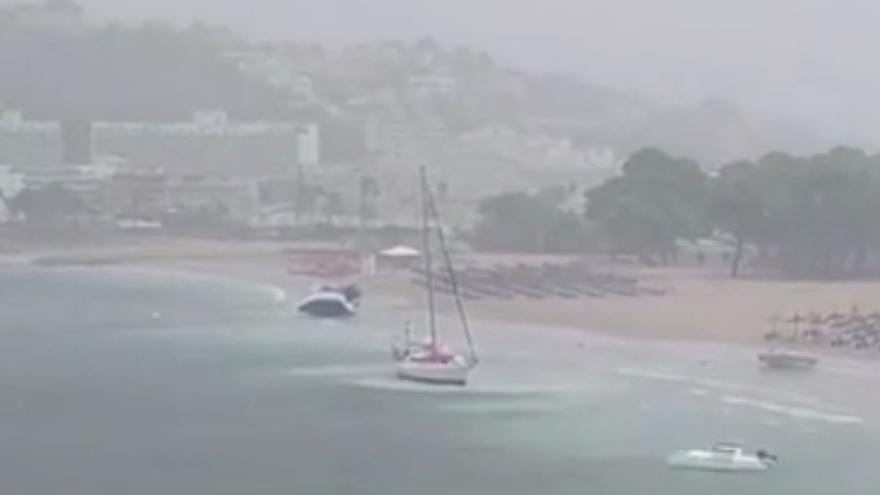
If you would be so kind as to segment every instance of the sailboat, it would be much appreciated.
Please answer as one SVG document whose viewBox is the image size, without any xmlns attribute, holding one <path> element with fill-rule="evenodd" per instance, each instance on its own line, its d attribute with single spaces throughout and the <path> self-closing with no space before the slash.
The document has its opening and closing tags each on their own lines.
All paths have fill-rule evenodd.
<svg viewBox="0 0 880 495">
<path fill-rule="evenodd" d="M 397 342 L 393 345 L 392 352 L 397 376 L 401 379 L 433 384 L 452 385 L 466 385 L 470 373 L 476 366 L 478 361 L 475 347 L 446 245 L 435 202 L 429 187 L 425 168 L 420 168 L 420 181 L 422 204 L 422 236 L 424 267 L 426 278 L 428 337 L 427 341 L 417 342 L 412 339 L 412 329 L 408 322 L 405 327 L 403 342 Z M 468 347 L 467 352 L 457 352 L 440 339 L 436 316 L 432 253 L 431 246 L 432 230 L 436 233 L 442 259 L 450 281 L 460 322 Z M 432 222 L 437 225 L 436 229 L 432 229 Z"/>
</svg>

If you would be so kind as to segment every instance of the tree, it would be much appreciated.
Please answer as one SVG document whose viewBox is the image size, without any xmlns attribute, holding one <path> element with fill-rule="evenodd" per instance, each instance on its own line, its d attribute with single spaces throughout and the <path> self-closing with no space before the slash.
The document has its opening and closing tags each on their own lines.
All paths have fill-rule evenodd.
<svg viewBox="0 0 880 495">
<path fill-rule="evenodd" d="M 438 199 L 442 201 L 448 196 L 449 190 L 449 184 L 445 181 L 440 181 L 437 186 L 436 191 L 436 195 Z"/>
<path fill-rule="evenodd" d="M 563 210 L 542 196 L 516 192 L 500 194 L 482 200 L 479 205 L 479 219 L 471 235 L 475 247 L 486 250 L 531 253 L 582 253 L 589 245 L 590 240 L 584 219 L 577 214 Z"/>
<path fill-rule="evenodd" d="M 362 224 L 369 218 L 376 218 L 378 211 L 377 203 L 381 193 L 381 189 L 378 182 L 375 178 L 367 176 L 362 176 L 359 185 L 359 212 L 360 220 Z"/>
<path fill-rule="evenodd" d="M 323 216 L 324 220 L 332 224 L 335 223 L 336 219 L 346 213 L 346 207 L 341 194 L 335 191 L 329 191 L 321 188 L 320 195 L 320 199 L 318 209 L 319 213 Z"/>
<path fill-rule="evenodd" d="M 246 44 L 223 29 L 197 25 L 185 30 L 154 22 L 132 27 L 118 25 L 90 26 L 72 32 L 38 29 L 10 20 L 3 22 L 3 8 L 0 6 L 0 67 L 16 69 L 0 71 L 0 100 L 38 118 L 72 118 L 88 120 L 177 120 L 190 117 L 192 111 L 209 108 L 224 108 L 236 119 L 287 117 L 288 109 L 283 91 L 246 74 L 226 53 L 231 48 L 248 48 Z M 58 84 L 58 74 L 64 74 L 64 84 Z"/>
<path fill-rule="evenodd" d="M 303 219 L 311 215 L 314 211 L 319 198 L 319 190 L 309 182 L 302 167 L 299 167 L 297 177 L 293 202 L 293 210 L 297 223 L 301 223 Z"/>
<path fill-rule="evenodd" d="M 715 178 L 709 180 L 692 161 L 672 158 L 657 150 L 643 150 L 631 156 L 624 166 L 622 174 L 589 191 L 587 216 L 594 219 L 619 249 L 650 259 L 657 255 L 664 263 L 674 258 L 675 240 L 692 239 L 716 230 L 728 233 L 734 238 L 736 247 L 730 269 L 731 276 L 739 276 L 745 245 L 756 245 L 765 265 L 784 275 L 799 277 L 842 278 L 863 276 L 880 257 L 880 156 L 870 156 L 860 149 L 839 147 L 810 157 L 800 157 L 778 152 L 769 153 L 754 163 L 742 161 L 724 165 Z"/>
<path fill-rule="evenodd" d="M 837 148 L 826 153 L 804 158 L 777 153 L 767 155 L 758 161 L 759 177 L 758 184 L 766 215 L 765 243 L 772 254 L 774 264 L 782 273 L 793 276 L 832 278 L 858 275 L 863 272 L 871 250 L 876 251 L 880 233 L 878 229 L 877 214 L 880 210 L 880 160 L 876 157 L 870 157 L 860 150 L 848 148 Z"/>
<path fill-rule="evenodd" d="M 569 190 L 567 186 L 555 184 L 542 187 L 538 190 L 537 195 L 540 199 L 544 200 L 549 203 L 559 206 L 563 205 L 566 201 L 569 195 Z"/>
<path fill-rule="evenodd" d="M 880 247 L 880 223 L 877 219 L 880 212 L 880 157 L 872 157 L 857 149 L 835 148 L 829 152 L 808 157 L 798 157 L 776 152 L 764 156 L 755 164 L 740 162 L 725 166 L 712 184 L 712 219 L 718 229 L 730 233 L 737 241 L 737 250 L 731 269 L 732 276 L 738 274 L 743 244 L 750 243 L 756 244 L 772 267 L 787 276 L 833 278 L 864 275 L 869 259 L 877 254 Z"/>
<path fill-rule="evenodd" d="M 644 149 L 632 155 L 623 166 L 623 174 L 609 180 L 587 192 L 587 217 L 595 220 L 619 250 L 634 254 L 648 260 L 658 257 L 664 264 L 673 261 L 676 256 L 676 241 L 680 239 L 696 239 L 707 232 L 706 210 L 708 191 L 708 178 L 695 162 L 685 159 L 673 158 L 656 149 Z"/>
<path fill-rule="evenodd" d="M 717 178 L 711 184 L 711 218 L 720 229 L 730 233 L 735 238 L 735 250 L 731 263 L 731 277 L 736 278 L 739 274 L 745 246 L 747 242 L 756 243 L 765 227 L 765 210 L 758 186 L 759 170 L 755 164 L 745 161 L 741 161 L 728 164 L 722 167 Z"/>
<path fill-rule="evenodd" d="M 16 213 L 22 215 L 27 225 L 41 229 L 56 230 L 61 228 L 73 221 L 79 216 L 87 212 L 88 208 L 82 198 L 74 192 L 60 185 L 54 184 L 41 189 L 25 189 L 9 202 L 11 209 Z"/>
</svg>

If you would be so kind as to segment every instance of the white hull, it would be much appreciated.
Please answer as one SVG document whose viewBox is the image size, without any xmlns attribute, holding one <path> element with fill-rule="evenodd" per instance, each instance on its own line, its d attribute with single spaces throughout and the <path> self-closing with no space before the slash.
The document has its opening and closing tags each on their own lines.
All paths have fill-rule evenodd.
<svg viewBox="0 0 880 495">
<path fill-rule="evenodd" d="M 460 385 L 466 385 L 470 371 L 470 367 L 464 358 L 457 357 L 448 363 L 416 361 L 404 359 L 396 363 L 396 372 L 399 378 L 419 382 L 435 384 Z"/>
<path fill-rule="evenodd" d="M 757 472 L 769 470 L 773 465 L 772 461 L 760 458 L 756 455 L 743 453 L 739 451 L 734 453 L 705 450 L 676 451 L 665 460 L 670 468 L 697 470 L 729 472 Z"/>
<path fill-rule="evenodd" d="M 327 318 L 335 318 L 352 316 L 357 312 L 357 307 L 340 293 L 328 291 L 321 291 L 312 294 L 303 299 L 297 306 L 298 311 L 309 314 L 313 316 Z"/>
</svg>

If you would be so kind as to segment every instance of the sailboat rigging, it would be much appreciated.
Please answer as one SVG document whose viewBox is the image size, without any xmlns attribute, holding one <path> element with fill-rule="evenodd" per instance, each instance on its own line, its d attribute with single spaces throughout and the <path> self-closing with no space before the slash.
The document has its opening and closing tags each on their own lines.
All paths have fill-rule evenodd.
<svg viewBox="0 0 880 495">
<path fill-rule="evenodd" d="M 476 365 L 478 360 L 474 341 L 459 292 L 458 285 L 441 226 L 436 203 L 429 187 L 425 169 L 420 168 L 420 181 L 422 204 L 422 236 L 424 267 L 426 282 L 426 299 L 428 315 L 427 319 L 429 338 L 426 343 L 414 343 L 411 339 L 409 326 L 405 329 L 404 342 L 393 347 L 393 355 L 398 376 L 403 379 L 429 383 L 466 385 L 469 373 Z M 436 230 L 437 238 L 445 269 L 449 278 L 461 326 L 469 349 L 467 354 L 458 353 L 442 343 L 438 335 L 434 286 L 433 257 L 431 246 L 431 230 Z M 431 228 L 432 219 L 436 225 L 436 229 Z"/>
</svg>

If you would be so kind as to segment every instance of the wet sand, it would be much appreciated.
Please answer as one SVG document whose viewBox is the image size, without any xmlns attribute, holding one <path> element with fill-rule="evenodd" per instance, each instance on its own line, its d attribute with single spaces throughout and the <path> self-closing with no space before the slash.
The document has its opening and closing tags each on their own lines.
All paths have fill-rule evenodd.
<svg viewBox="0 0 880 495">
<path fill-rule="evenodd" d="M 633 338 L 748 343 L 759 343 L 769 328 L 769 319 L 775 315 L 787 318 L 795 313 L 845 311 L 856 305 L 867 311 L 880 308 L 880 282 L 821 283 L 750 279 L 732 280 L 719 271 L 676 269 L 646 269 L 620 267 L 615 270 L 646 279 L 653 286 L 666 288 L 668 294 L 661 296 L 610 296 L 595 298 L 533 300 L 524 298 L 467 302 L 471 317 L 493 321 L 568 328 Z M 321 280 L 290 276 L 283 249 L 303 245 L 290 242 L 252 242 L 151 239 L 137 244 L 98 247 L 88 246 L 30 251 L 27 256 L 11 255 L 5 257 L 6 261 L 27 262 L 44 262 L 48 259 L 61 259 L 72 265 L 125 265 L 207 273 L 273 285 L 287 290 L 292 298 L 299 297 L 304 289 Z M 382 273 L 358 279 L 366 295 L 366 305 L 391 305 L 418 310 L 423 303 L 423 292 L 411 282 L 410 273 Z M 468 263 L 510 262 L 514 257 L 469 256 Z M 440 297 L 440 311 L 453 311 L 452 302 Z M 530 261 L 526 256 L 517 260 Z"/>
<path fill-rule="evenodd" d="M 573 300 L 552 299 L 541 301 L 520 300 L 511 302 L 487 301 L 471 305 L 478 316 L 499 318 L 510 321 L 528 321 L 557 326 L 570 327 L 629 337 L 685 340 L 754 343 L 761 341 L 770 328 L 770 319 L 775 316 L 787 318 L 796 313 L 805 314 L 812 311 L 825 314 L 835 311 L 848 312 L 854 304 L 867 311 L 880 307 L 880 282 L 819 283 L 745 279 L 737 280 L 693 271 L 669 269 L 664 272 L 651 272 L 664 278 L 664 285 L 670 293 L 662 296 L 584 298 Z M 784 332 L 790 329 L 783 325 L 779 329 Z"/>
</svg>

